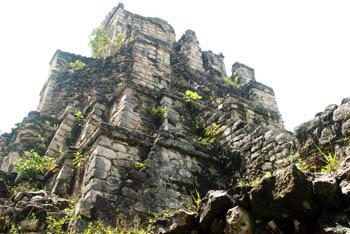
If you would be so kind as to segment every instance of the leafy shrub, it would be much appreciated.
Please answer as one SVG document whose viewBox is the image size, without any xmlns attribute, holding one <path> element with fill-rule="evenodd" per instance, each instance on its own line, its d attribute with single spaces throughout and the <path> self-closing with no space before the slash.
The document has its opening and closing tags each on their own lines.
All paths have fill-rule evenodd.
<svg viewBox="0 0 350 234">
<path fill-rule="evenodd" d="M 117 34 L 112 44 L 114 48 L 119 49 L 123 43 L 123 39 L 121 35 L 119 34 Z"/>
<path fill-rule="evenodd" d="M 34 177 L 37 175 L 44 174 L 45 171 L 53 171 L 56 167 L 57 166 L 55 163 L 53 158 L 46 156 L 42 156 L 33 150 L 31 150 L 30 152 L 29 150 L 30 157 L 20 158 L 15 161 L 15 163 L 18 167 L 18 172 L 24 174 L 29 177 Z"/>
<path fill-rule="evenodd" d="M 204 119 L 201 117 L 195 117 L 194 121 L 193 122 L 193 126 L 196 134 L 201 135 L 203 134 L 205 127 L 206 123 Z"/>
<path fill-rule="evenodd" d="M 225 77 L 224 78 L 224 82 L 229 85 L 236 88 L 239 86 L 239 80 L 238 76 L 235 76 L 232 80 L 231 77 L 227 76 Z"/>
<path fill-rule="evenodd" d="M 80 215 L 74 215 L 74 208 L 73 208 L 76 204 L 76 199 L 73 198 L 70 202 L 70 204 L 69 208 L 64 209 L 64 213 L 62 217 L 58 218 L 56 218 L 52 216 L 47 216 L 47 233 L 50 234 L 62 234 L 69 233 L 66 231 L 70 221 L 74 221 L 80 219 Z"/>
<path fill-rule="evenodd" d="M 52 216 L 48 216 L 47 219 L 47 233 L 50 234 L 63 234 L 68 233 L 65 231 L 65 227 L 68 223 L 70 219 L 68 216 L 63 216 L 62 218 L 58 219 L 57 219 Z"/>
<path fill-rule="evenodd" d="M 215 143 L 217 143 L 218 137 L 221 132 L 221 127 L 219 124 L 213 123 L 211 125 L 207 126 L 204 130 L 204 136 L 200 138 L 200 142 L 205 145 L 212 145 Z"/>
<path fill-rule="evenodd" d="M 78 110 L 73 113 L 73 114 L 77 123 L 80 124 L 81 124 L 84 118 L 84 114 L 80 111 Z"/>
<path fill-rule="evenodd" d="M 185 97 L 187 101 L 196 101 L 202 99 L 202 96 L 201 96 L 196 92 L 190 90 L 186 90 L 185 93 Z"/>
<path fill-rule="evenodd" d="M 45 128 L 49 129 L 52 128 L 55 130 L 58 128 L 58 124 L 57 123 L 53 123 L 47 120 L 43 122 L 45 123 L 44 124 Z"/>
<path fill-rule="evenodd" d="M 11 187 L 10 190 L 12 193 L 23 192 L 27 192 L 36 191 L 40 189 L 37 184 L 36 184 L 31 181 L 22 181 L 22 182 L 17 184 L 17 185 Z"/>
<path fill-rule="evenodd" d="M 254 180 L 250 182 L 250 184 L 252 187 L 256 187 L 261 183 L 261 179 L 259 178 L 258 178 L 254 179 Z"/>
<path fill-rule="evenodd" d="M 111 39 L 103 28 L 99 27 L 99 28 L 94 29 L 90 36 L 90 40 L 89 45 L 91 47 L 92 51 L 92 55 L 98 58 L 102 59 L 107 50 L 107 47 L 111 40 Z"/>
<path fill-rule="evenodd" d="M 76 169 L 80 168 L 86 161 L 86 157 L 84 157 L 84 155 L 79 152 L 77 152 L 73 154 L 74 158 L 73 160 L 73 164 Z"/>
<path fill-rule="evenodd" d="M 139 170 L 143 170 L 147 169 L 148 165 L 147 167 L 147 164 L 140 162 L 136 162 L 134 165 L 135 168 Z"/>
<path fill-rule="evenodd" d="M 76 60 L 75 62 L 70 62 L 69 66 L 73 71 L 77 71 L 81 70 L 85 68 L 86 64 L 80 60 Z"/>
<path fill-rule="evenodd" d="M 20 232 L 20 231 L 17 225 L 13 224 L 12 223 L 11 228 L 9 232 L 11 234 L 19 234 Z"/>
<path fill-rule="evenodd" d="M 151 114 L 154 119 L 154 120 L 159 121 L 163 118 L 166 111 L 166 108 L 164 107 L 159 106 L 157 107 L 153 107 L 149 109 L 150 114 Z"/>
<path fill-rule="evenodd" d="M 190 90 L 186 90 L 185 93 L 185 98 L 186 102 L 191 106 L 188 106 L 192 108 L 192 111 L 196 111 L 198 106 L 199 106 L 199 100 L 203 99 L 202 98 L 202 96 L 201 96 L 196 92 Z"/>
</svg>

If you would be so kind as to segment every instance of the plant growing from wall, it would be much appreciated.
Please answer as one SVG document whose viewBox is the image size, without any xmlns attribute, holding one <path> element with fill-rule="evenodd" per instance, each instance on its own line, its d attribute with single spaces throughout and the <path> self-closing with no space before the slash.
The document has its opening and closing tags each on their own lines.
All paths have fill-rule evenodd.
<svg viewBox="0 0 350 234">
<path fill-rule="evenodd" d="M 15 161 L 15 165 L 19 166 L 18 167 L 18 172 L 23 174 L 31 178 L 36 177 L 34 176 L 44 174 L 45 171 L 54 171 L 57 166 L 55 163 L 53 158 L 46 156 L 42 156 L 33 150 L 32 150 L 28 152 L 29 156 L 29 157 L 20 158 Z"/>
<path fill-rule="evenodd" d="M 45 150 L 46 148 L 46 144 L 45 137 L 43 137 L 40 133 L 38 137 L 39 140 L 39 144 L 40 150 Z"/>
<path fill-rule="evenodd" d="M 164 116 L 164 115 L 166 112 L 166 108 L 164 107 L 158 106 L 154 106 L 156 107 L 153 107 L 149 109 L 148 110 L 152 117 L 155 122 L 158 123 L 161 121 Z"/>
<path fill-rule="evenodd" d="M 74 159 L 73 160 L 73 164 L 76 169 L 78 169 L 82 167 L 86 161 L 86 157 L 78 151 L 77 153 L 76 151 L 73 155 Z"/>
<path fill-rule="evenodd" d="M 77 61 L 71 62 L 69 64 L 70 69 L 74 71 L 78 71 L 84 69 L 86 66 L 86 64 L 80 60 L 75 60 Z"/>
<path fill-rule="evenodd" d="M 206 124 L 205 120 L 201 117 L 195 117 L 194 121 L 193 122 L 193 126 L 196 133 L 196 134 L 201 135 L 204 133 L 205 126 Z"/>
<path fill-rule="evenodd" d="M 185 98 L 186 102 L 192 106 L 192 107 L 197 108 L 199 105 L 199 100 L 203 99 L 202 98 L 202 96 L 200 96 L 197 92 L 189 90 L 186 90 L 185 93 Z"/>
<path fill-rule="evenodd" d="M 202 99 L 202 95 L 201 97 L 197 92 L 189 90 L 186 90 L 185 92 L 185 96 L 186 100 L 191 101 L 195 101 L 200 100 Z"/>
<path fill-rule="evenodd" d="M 56 130 L 58 128 L 58 124 L 57 123 L 53 123 L 48 120 L 45 120 L 44 123 L 44 127 L 47 129 L 52 129 Z"/>
<path fill-rule="evenodd" d="M 81 111 L 77 110 L 76 110 L 73 114 L 75 118 L 76 123 L 80 125 L 82 122 L 84 118 L 84 115 Z"/>
<path fill-rule="evenodd" d="M 231 77 L 227 76 L 225 77 L 224 78 L 224 82 L 230 86 L 236 88 L 239 86 L 239 80 L 238 76 L 234 76 L 234 77 L 232 80 Z"/>
<path fill-rule="evenodd" d="M 147 169 L 148 165 L 147 167 L 147 164 L 140 162 L 136 162 L 134 165 L 134 166 L 136 169 L 141 171 Z"/>
<path fill-rule="evenodd" d="M 115 49 L 119 49 L 122 45 L 124 42 L 122 36 L 118 33 L 115 37 L 115 39 L 114 39 L 112 44 Z"/>
<path fill-rule="evenodd" d="M 332 152 L 326 153 L 318 146 L 316 144 L 316 147 L 321 155 L 322 156 L 321 160 L 323 161 L 324 165 L 321 169 L 321 173 L 323 173 L 328 174 L 333 172 L 336 171 L 339 165 L 339 161 L 335 152 L 334 153 L 332 149 Z"/>
<path fill-rule="evenodd" d="M 67 230 L 68 225 L 70 221 L 74 221 L 80 219 L 80 215 L 74 215 L 74 207 L 76 204 L 76 199 L 73 198 L 70 202 L 70 206 L 68 208 L 64 209 L 64 215 L 59 218 L 52 216 L 47 216 L 47 233 L 50 234 L 63 234 L 68 233 Z"/>
<path fill-rule="evenodd" d="M 200 195 L 200 194 L 196 188 L 195 194 L 191 194 L 192 204 L 189 204 L 187 207 L 188 210 L 194 212 L 196 212 L 199 208 L 200 204 L 202 200 L 201 196 Z"/>
<path fill-rule="evenodd" d="M 90 40 L 89 45 L 91 47 L 92 51 L 92 55 L 98 58 L 103 59 L 105 54 L 107 50 L 107 47 L 111 40 L 111 39 L 103 28 L 99 27 L 99 28 L 94 29 L 90 36 Z"/>
<path fill-rule="evenodd" d="M 221 132 L 221 127 L 220 125 L 216 123 L 212 123 L 211 125 L 207 126 L 204 130 L 204 136 L 199 139 L 202 144 L 206 145 L 211 146 L 217 143 L 219 135 Z"/>
<path fill-rule="evenodd" d="M 304 160 L 300 158 L 298 158 L 296 165 L 299 170 L 304 173 L 308 173 L 309 172 L 313 169 L 311 165 L 310 165 Z"/>
</svg>

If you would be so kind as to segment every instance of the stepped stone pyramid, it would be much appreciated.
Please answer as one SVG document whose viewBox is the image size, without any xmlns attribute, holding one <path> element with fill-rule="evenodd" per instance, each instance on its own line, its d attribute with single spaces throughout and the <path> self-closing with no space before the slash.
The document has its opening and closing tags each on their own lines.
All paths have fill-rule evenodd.
<svg viewBox="0 0 350 234">
<path fill-rule="evenodd" d="M 253 69 L 241 63 L 233 63 L 231 79 L 237 83 L 232 86 L 223 80 L 227 76 L 223 55 L 201 50 L 195 32 L 188 30 L 177 42 L 174 30 L 166 21 L 157 18 L 145 17 L 126 11 L 120 4 L 107 15 L 101 26 L 113 41 L 117 36 L 122 38 L 123 44 L 117 49 L 111 42 L 104 55 L 104 59 L 84 57 L 59 50 L 53 56 L 48 80 L 43 87 L 37 111 L 32 112 L 10 133 L 2 135 L 0 139 L 0 169 L 10 177 L 17 178 L 16 159 L 28 156 L 26 151 L 33 150 L 47 156 L 54 157 L 58 166 L 58 171 L 46 173 L 40 180 L 47 194 L 65 198 L 76 197 L 75 211 L 81 218 L 70 225 L 76 228 L 84 228 L 89 221 L 99 219 L 114 226 L 118 217 L 126 217 L 135 222 L 140 222 L 151 212 L 161 212 L 167 209 L 176 209 L 184 207 L 191 202 L 194 191 L 204 194 L 210 190 L 227 190 L 241 178 L 253 179 L 287 166 L 296 161 L 295 155 L 301 151 L 305 157 L 315 154 L 315 135 L 323 140 L 322 144 L 327 145 L 329 136 L 340 146 L 336 148 L 344 153 L 344 136 L 350 133 L 348 116 L 343 114 L 342 110 L 348 111 L 349 102 L 345 99 L 340 107 L 330 106 L 314 120 L 301 125 L 295 134 L 285 130 L 276 102 L 273 89 L 257 81 Z M 204 129 L 199 134 L 195 124 L 200 119 L 206 127 L 214 124 L 220 127 L 220 132 L 214 145 L 209 146 L 200 142 Z M 78 71 L 71 71 L 69 64 L 77 60 L 84 62 L 87 67 Z M 189 90 L 203 97 L 193 105 L 185 94 Z M 74 166 L 74 157 L 78 151 L 84 158 L 84 163 L 79 169 Z M 155 107 L 165 110 L 160 119 L 156 120 L 151 110 Z M 77 121 L 76 111 L 85 115 L 83 121 Z M 340 117 L 333 121 L 332 116 L 335 111 L 341 112 Z"/>
</svg>

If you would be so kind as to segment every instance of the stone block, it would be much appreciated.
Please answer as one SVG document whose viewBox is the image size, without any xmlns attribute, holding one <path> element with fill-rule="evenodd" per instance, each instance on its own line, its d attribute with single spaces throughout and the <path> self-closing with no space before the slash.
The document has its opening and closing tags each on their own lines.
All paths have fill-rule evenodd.
<svg viewBox="0 0 350 234">
<path fill-rule="evenodd" d="M 95 155 L 101 156 L 106 158 L 110 160 L 117 159 L 117 155 L 116 152 L 115 152 L 111 149 L 101 146 L 97 146 L 93 152 L 92 154 Z"/>
<path fill-rule="evenodd" d="M 94 156 L 91 161 L 89 166 L 89 170 L 94 169 L 100 169 L 107 172 L 110 171 L 111 167 L 111 161 L 103 157 L 99 156 Z"/>
</svg>

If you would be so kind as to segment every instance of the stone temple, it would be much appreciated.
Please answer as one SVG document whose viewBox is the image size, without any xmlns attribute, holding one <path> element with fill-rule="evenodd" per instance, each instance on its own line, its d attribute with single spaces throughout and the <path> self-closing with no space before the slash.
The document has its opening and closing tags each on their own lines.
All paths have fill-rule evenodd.
<svg viewBox="0 0 350 234">
<path fill-rule="evenodd" d="M 346 208 L 350 197 L 350 176 L 343 170 L 321 181 L 327 189 L 317 187 L 318 177 L 311 173 L 314 181 L 298 170 L 293 164 L 314 163 L 315 167 L 322 167 L 318 149 L 328 150 L 332 149 L 345 164 L 348 153 L 348 137 L 350 133 L 350 99 L 343 99 L 341 106 L 331 105 L 313 119 L 299 126 L 294 133 L 286 131 L 276 103 L 273 89 L 257 81 L 253 69 L 241 63 L 233 63 L 232 74 L 228 82 L 223 55 L 201 50 L 195 32 L 188 30 L 177 42 L 173 27 L 161 19 L 141 16 L 125 10 L 123 5 L 119 4 L 107 15 L 101 26 L 112 40 L 121 36 L 123 43 L 119 48 L 110 43 L 104 53 L 103 59 L 93 57 L 89 58 L 57 50 L 52 59 L 49 77 L 40 94 L 40 102 L 36 111 L 32 112 L 9 133 L 0 136 L 0 186 L 3 192 L 0 209 L 2 216 L 17 213 L 9 218 L 25 230 L 23 213 L 30 208 L 44 223 L 47 215 L 58 213 L 62 210 L 54 199 L 63 200 L 75 199 L 74 212 L 80 218 L 69 221 L 69 230 L 84 230 L 92 220 L 100 220 L 107 225 L 116 226 L 118 218 L 123 217 L 131 223 L 143 223 L 150 213 L 160 213 L 168 209 L 175 210 L 186 207 L 192 202 L 195 191 L 204 196 L 209 190 L 219 190 L 232 200 L 231 207 L 214 209 L 225 209 L 222 217 L 202 204 L 192 224 L 187 220 L 191 215 L 186 213 L 187 221 L 176 223 L 169 228 L 163 225 L 157 233 L 253 233 L 234 226 L 226 213 L 229 208 L 240 207 L 250 214 L 245 216 L 241 212 L 239 218 L 253 230 L 280 230 L 255 233 L 316 233 L 323 228 L 321 220 L 326 200 L 335 196 L 330 209 L 347 217 L 342 210 Z M 10 203 L 7 188 L 26 181 L 18 172 L 17 159 L 29 157 L 29 150 L 54 158 L 57 168 L 34 178 L 41 187 L 39 192 L 27 192 L 26 200 L 13 193 Z M 252 182 L 257 180 L 263 182 L 251 191 L 240 190 L 240 202 L 235 201 L 240 181 Z M 81 70 L 71 70 L 70 63 L 79 60 L 87 65 Z M 211 191 L 204 201 L 215 203 L 215 192 Z M 217 126 L 218 130 L 212 137 L 208 131 L 208 126 Z M 193 91 L 202 98 L 192 99 L 187 95 L 187 91 Z M 82 163 L 78 168 L 74 163 L 77 155 L 81 155 Z M 34 233 L 44 233 L 46 226 L 38 226 Z M 267 226 L 259 227 L 253 223 L 262 219 Z M 280 176 L 287 167 L 292 171 L 286 177 Z M 311 232 L 301 232 L 304 222 Z M 160 116 L 155 116 L 154 109 L 162 110 Z M 283 187 L 278 182 L 282 177 L 286 180 Z M 76 113 L 81 113 L 84 118 L 79 120 Z M 205 137 L 213 142 L 203 144 Z M 56 208 L 49 209 L 45 201 Z M 241 200 L 248 199 L 248 205 Z M 46 216 L 40 215 L 44 209 Z"/>
</svg>

